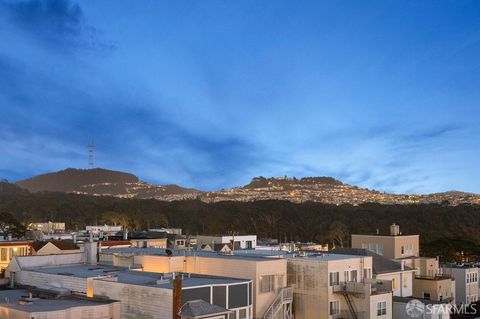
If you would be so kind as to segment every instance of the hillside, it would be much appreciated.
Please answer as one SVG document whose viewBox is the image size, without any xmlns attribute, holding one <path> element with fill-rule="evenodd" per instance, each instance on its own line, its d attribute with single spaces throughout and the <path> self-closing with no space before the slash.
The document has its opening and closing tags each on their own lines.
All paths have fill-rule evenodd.
<svg viewBox="0 0 480 319">
<path fill-rule="evenodd" d="M 176 200 L 184 195 L 193 196 L 199 192 L 197 190 L 184 188 L 176 185 L 169 185 L 163 186 L 153 185 L 143 182 L 135 175 L 128 173 L 99 168 L 93 169 L 77 169 L 70 168 L 57 172 L 45 174 L 16 182 L 16 185 L 31 192 L 42 192 L 42 191 L 71 193 L 102 196 L 110 196 L 130 198 L 156 198 L 168 200 L 170 196 L 174 196 Z"/>
<path fill-rule="evenodd" d="M 43 192 L 39 193 L 0 195 L 0 212 L 10 213 L 22 222 L 40 222 L 48 220 L 66 222 L 69 229 L 82 229 L 89 224 L 119 224 L 135 230 L 164 227 L 182 227 L 187 234 L 217 234 L 234 230 L 243 233 L 255 233 L 261 238 L 276 238 L 285 241 L 293 240 L 323 242 L 329 242 L 341 236 L 346 243 L 350 233 L 374 233 L 378 229 L 382 232 L 388 232 L 388 226 L 394 222 L 400 225 L 404 234 L 420 234 L 422 243 L 444 238 L 460 237 L 480 244 L 480 205 L 470 205 L 448 206 L 434 204 L 398 205 L 363 204 L 357 206 L 349 205 L 333 205 L 313 202 L 301 203 L 274 200 L 250 202 L 225 202 L 207 203 L 197 200 L 189 200 L 170 202 L 165 201 L 132 199 Z M 453 226 L 452 221 L 460 221 Z"/>
<path fill-rule="evenodd" d="M 247 202 L 263 200 L 285 200 L 296 203 L 313 202 L 340 205 L 344 204 L 359 205 L 365 203 L 376 203 L 389 205 L 402 204 L 424 204 L 435 203 L 450 206 L 465 204 L 480 204 L 480 196 L 476 194 L 454 191 L 422 195 L 398 194 L 386 193 L 350 185 L 330 177 L 280 178 L 254 177 L 248 185 L 210 192 L 204 192 L 190 188 L 186 188 L 176 185 L 154 185 L 141 181 L 133 174 L 102 169 L 83 170 L 77 169 L 67 169 L 62 171 L 38 176 L 25 180 L 17 182 L 17 185 L 32 192 L 45 191 L 56 191 L 70 193 L 101 196 L 112 196 L 124 198 L 153 199 L 169 201 L 192 199 L 199 199 L 204 202 L 210 203 L 226 201 L 238 201 Z"/>
</svg>

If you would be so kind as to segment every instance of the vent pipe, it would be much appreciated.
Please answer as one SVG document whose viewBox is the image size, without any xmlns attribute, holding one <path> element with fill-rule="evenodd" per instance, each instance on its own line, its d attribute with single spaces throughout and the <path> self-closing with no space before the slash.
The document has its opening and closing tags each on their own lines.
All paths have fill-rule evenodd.
<svg viewBox="0 0 480 319">
<path fill-rule="evenodd" d="M 172 319 L 181 319 L 180 315 L 180 311 L 182 306 L 182 276 L 175 276 L 174 280 L 173 281 L 173 310 Z"/>
</svg>

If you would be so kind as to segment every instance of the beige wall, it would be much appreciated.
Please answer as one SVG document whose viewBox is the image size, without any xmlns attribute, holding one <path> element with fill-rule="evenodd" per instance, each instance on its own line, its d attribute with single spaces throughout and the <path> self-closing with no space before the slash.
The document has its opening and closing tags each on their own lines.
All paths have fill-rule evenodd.
<svg viewBox="0 0 480 319">
<path fill-rule="evenodd" d="M 0 318 L 17 319 L 28 319 L 32 318 L 39 319 L 112 319 L 120 319 L 120 303 L 118 302 L 108 304 L 91 306 L 76 307 L 62 310 L 45 312 L 30 312 L 12 309 L 0 305 Z"/>
<path fill-rule="evenodd" d="M 130 240 L 132 247 L 139 247 L 143 248 L 146 241 L 146 247 L 161 248 L 167 248 L 167 238 L 159 238 L 157 239 L 137 239 L 139 240 L 134 239 Z"/>
<path fill-rule="evenodd" d="M 393 295 L 398 296 L 407 297 L 412 296 L 413 290 L 413 286 L 414 270 L 409 270 L 407 271 L 381 274 L 377 274 L 375 278 L 381 280 L 385 280 L 392 281 Z M 394 284 L 395 281 L 395 286 Z"/>
<path fill-rule="evenodd" d="M 413 285 L 413 297 L 418 298 L 424 298 L 424 293 L 430 293 L 430 300 L 440 300 L 440 296 L 442 296 L 444 300 L 451 297 L 453 293 L 452 288 L 452 283 L 451 279 L 447 278 L 443 279 L 418 279 L 414 278 Z"/>
<path fill-rule="evenodd" d="M 386 257 L 392 259 L 404 258 L 411 256 L 419 256 L 419 235 L 401 236 L 392 236 L 384 235 L 386 236 L 376 235 L 363 235 L 353 234 L 351 237 L 351 244 L 352 248 L 365 248 L 369 249 L 373 244 L 375 248 L 379 244 L 383 249 L 383 254 L 376 251 L 375 252 L 381 254 Z M 407 252 L 406 249 L 409 244 L 412 247 L 411 252 Z M 404 252 L 402 255 L 402 246 L 404 246 Z"/>
<path fill-rule="evenodd" d="M 386 293 L 384 294 L 376 294 L 369 296 L 369 307 L 368 311 L 366 315 L 366 318 L 386 319 L 392 319 L 393 315 L 393 309 L 392 294 L 390 293 Z M 377 316 L 377 306 L 379 302 L 383 302 L 384 300 L 386 303 L 386 313 L 385 315 Z"/>
<path fill-rule="evenodd" d="M 173 300 L 172 289 L 164 289 L 156 287 L 126 284 L 105 280 L 94 280 L 93 283 L 94 296 L 105 296 L 114 300 L 121 300 L 122 319 L 172 319 Z"/>
</svg>

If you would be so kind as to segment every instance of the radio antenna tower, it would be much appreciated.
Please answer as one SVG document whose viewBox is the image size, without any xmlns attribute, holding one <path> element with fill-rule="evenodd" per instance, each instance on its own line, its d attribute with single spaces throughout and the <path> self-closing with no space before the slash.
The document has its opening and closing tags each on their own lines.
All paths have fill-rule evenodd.
<svg viewBox="0 0 480 319">
<path fill-rule="evenodd" d="M 93 169 L 94 167 L 94 150 L 96 146 L 94 143 L 93 139 L 92 141 L 88 143 L 87 147 L 88 151 L 88 167 L 89 169 Z"/>
</svg>

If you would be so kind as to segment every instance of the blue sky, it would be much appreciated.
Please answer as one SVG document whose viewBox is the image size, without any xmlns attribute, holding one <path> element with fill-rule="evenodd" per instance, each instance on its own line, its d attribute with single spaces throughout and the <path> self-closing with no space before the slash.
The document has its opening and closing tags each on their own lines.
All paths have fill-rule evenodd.
<svg viewBox="0 0 480 319">
<path fill-rule="evenodd" d="M 0 0 L 0 177 L 13 181 L 37 174 L 73 167 L 87 168 L 86 145 L 91 138 L 96 139 L 96 166 L 132 172 L 144 180 L 159 184 L 171 183 L 211 190 L 245 184 L 254 176 L 331 176 L 359 186 L 400 193 L 424 193 L 455 189 L 480 193 L 480 125 L 480 1 L 209 1 L 18 1 Z"/>
</svg>

